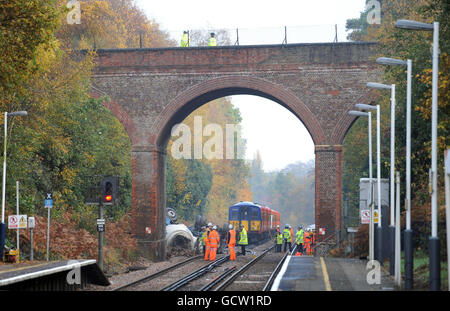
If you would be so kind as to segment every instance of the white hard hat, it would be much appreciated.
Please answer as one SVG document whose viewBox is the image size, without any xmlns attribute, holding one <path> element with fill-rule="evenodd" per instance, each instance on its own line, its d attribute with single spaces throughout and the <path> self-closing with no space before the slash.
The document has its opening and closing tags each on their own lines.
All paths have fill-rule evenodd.
<svg viewBox="0 0 450 311">
<path fill-rule="evenodd" d="M 215 224 L 213 227 L 214 230 L 218 228 L 217 227 Z"/>
<path fill-rule="evenodd" d="M 208 227 L 212 226 L 212 223 L 208 223 Z"/>
<path fill-rule="evenodd" d="M 233 229 L 233 225 L 231 223 L 229 226 L 229 229 Z"/>
</svg>

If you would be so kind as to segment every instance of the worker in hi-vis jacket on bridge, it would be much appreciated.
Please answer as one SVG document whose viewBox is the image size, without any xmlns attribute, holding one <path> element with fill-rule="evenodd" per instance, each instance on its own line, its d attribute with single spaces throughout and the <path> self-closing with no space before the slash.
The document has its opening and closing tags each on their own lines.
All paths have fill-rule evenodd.
<svg viewBox="0 0 450 311">
<path fill-rule="evenodd" d="M 184 31 L 182 36 L 181 43 L 181 47 L 189 47 L 189 36 L 188 31 Z"/>
<path fill-rule="evenodd" d="M 210 35 L 209 41 L 208 45 L 211 46 L 217 46 L 217 41 L 215 37 L 215 33 L 212 32 Z"/>
</svg>

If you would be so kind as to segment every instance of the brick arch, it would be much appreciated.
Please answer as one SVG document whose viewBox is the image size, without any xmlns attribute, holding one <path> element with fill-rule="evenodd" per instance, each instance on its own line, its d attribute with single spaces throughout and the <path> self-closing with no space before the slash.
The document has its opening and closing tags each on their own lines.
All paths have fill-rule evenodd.
<svg viewBox="0 0 450 311">
<path fill-rule="evenodd" d="M 359 118 L 348 114 L 348 111 L 352 110 L 356 110 L 355 105 L 356 104 L 360 103 L 369 105 L 375 101 L 377 94 L 377 90 L 371 90 L 361 96 L 353 103 L 349 107 L 342 116 L 334 130 L 331 137 L 331 143 L 335 145 L 342 145 L 344 139 L 346 135 L 352 126 L 354 122 Z"/>
<path fill-rule="evenodd" d="M 319 144 L 325 141 L 326 137 L 316 117 L 311 111 L 299 98 L 283 87 L 274 83 L 259 78 L 247 76 L 228 76 L 224 77 L 211 79 L 196 85 L 179 94 L 173 101 L 169 103 L 159 115 L 152 129 L 149 143 L 152 145 L 165 146 L 170 134 L 172 126 L 180 122 L 192 112 L 202 105 L 212 100 L 226 96 L 237 95 L 256 95 L 270 99 L 282 105 L 294 114 L 305 126 L 309 132 L 315 144 Z"/>
</svg>

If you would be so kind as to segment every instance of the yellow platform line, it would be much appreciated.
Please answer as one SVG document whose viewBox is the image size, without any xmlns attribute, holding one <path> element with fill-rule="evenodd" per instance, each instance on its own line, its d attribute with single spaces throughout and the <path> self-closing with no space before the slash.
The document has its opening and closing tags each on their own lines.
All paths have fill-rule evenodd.
<svg viewBox="0 0 450 311">
<path fill-rule="evenodd" d="M 326 291 L 332 291 L 326 266 L 323 257 L 320 257 L 321 264 L 323 275 L 325 286 Z"/>
</svg>

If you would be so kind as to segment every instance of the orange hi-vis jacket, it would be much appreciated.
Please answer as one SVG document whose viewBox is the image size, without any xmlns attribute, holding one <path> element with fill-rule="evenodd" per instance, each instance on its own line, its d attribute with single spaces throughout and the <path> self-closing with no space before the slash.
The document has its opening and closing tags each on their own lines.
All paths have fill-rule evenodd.
<svg viewBox="0 0 450 311">
<path fill-rule="evenodd" d="M 290 230 L 291 236 L 291 243 L 293 243 L 293 239 L 294 233 L 292 228 L 288 229 Z"/>
<path fill-rule="evenodd" d="M 310 233 L 309 232 L 305 232 L 304 235 L 304 239 L 306 244 L 307 244 L 311 241 L 310 237 Z"/>
<path fill-rule="evenodd" d="M 209 235 L 209 243 L 211 248 L 218 248 L 219 243 L 220 239 L 220 237 L 217 231 L 216 230 L 212 230 Z"/>
<path fill-rule="evenodd" d="M 227 238 L 229 237 L 229 240 L 227 241 L 227 245 L 236 245 L 236 231 L 234 229 L 230 229 L 228 233 Z"/>
<path fill-rule="evenodd" d="M 206 235 L 203 240 L 207 248 L 209 248 L 210 245 L 208 244 L 210 244 L 209 239 L 209 235 L 210 233 L 207 229 L 206 234 Z"/>
</svg>

